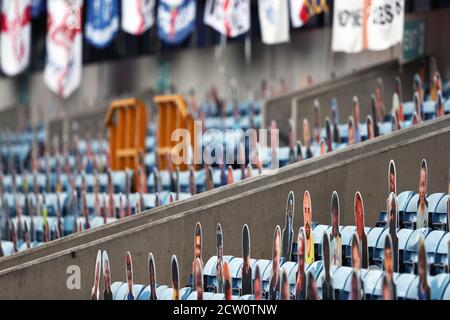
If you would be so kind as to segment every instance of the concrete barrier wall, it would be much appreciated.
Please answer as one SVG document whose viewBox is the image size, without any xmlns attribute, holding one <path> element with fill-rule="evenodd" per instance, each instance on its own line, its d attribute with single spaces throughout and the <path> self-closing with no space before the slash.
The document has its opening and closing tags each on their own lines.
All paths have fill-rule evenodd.
<svg viewBox="0 0 450 320">
<path fill-rule="evenodd" d="M 89 297 L 92 284 L 95 258 L 98 249 L 108 250 L 111 261 L 113 281 L 125 281 L 124 255 L 128 249 L 134 258 L 135 282 L 146 283 L 148 278 L 147 263 L 148 252 L 152 251 L 156 257 L 157 279 L 159 283 L 170 283 L 170 256 L 176 254 L 180 263 L 181 281 L 185 283 L 192 264 L 193 250 L 193 233 L 196 221 L 200 221 L 204 228 L 204 261 L 214 254 L 215 225 L 218 221 L 222 224 L 224 235 L 224 249 L 226 254 L 241 255 L 241 225 L 247 223 L 250 227 L 252 243 L 251 256 L 257 258 L 269 258 L 271 253 L 271 242 L 274 226 L 283 223 L 286 197 L 290 190 L 295 191 L 296 205 L 294 222 L 295 230 L 304 222 L 301 216 L 302 196 L 305 190 L 311 191 L 313 221 L 330 224 L 330 200 L 333 189 L 339 192 L 341 203 L 341 224 L 353 225 L 353 196 L 356 190 L 361 191 L 365 202 L 367 226 L 376 222 L 379 211 L 385 209 L 387 194 L 387 169 L 390 158 L 397 163 L 398 190 L 417 190 L 421 158 L 427 158 L 429 165 L 429 193 L 447 191 L 447 176 L 450 163 L 450 116 L 441 119 L 353 147 L 348 150 L 330 154 L 316 161 L 306 161 L 281 170 L 279 174 L 255 179 L 255 185 L 247 189 L 240 184 L 215 191 L 210 197 L 216 200 L 210 201 L 209 197 L 199 197 L 155 211 L 119 224 L 103 228 L 78 238 L 90 239 L 97 232 L 97 239 L 76 246 L 74 239 L 64 243 L 75 245 L 4 270 L 0 272 L 0 298 L 9 299 L 85 299 Z M 66 284 L 68 277 L 67 268 L 74 265 L 79 266 L 81 273 L 81 290 L 68 290 Z M 120 230 L 119 226 L 131 225 L 138 221 L 142 222 L 133 228 Z"/>
</svg>

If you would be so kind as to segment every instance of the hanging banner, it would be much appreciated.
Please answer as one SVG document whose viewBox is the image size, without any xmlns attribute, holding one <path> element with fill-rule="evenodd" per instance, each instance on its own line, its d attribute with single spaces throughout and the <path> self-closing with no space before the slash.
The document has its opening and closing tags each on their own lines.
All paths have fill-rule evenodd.
<svg viewBox="0 0 450 320">
<path fill-rule="evenodd" d="M 1 33 L 0 37 L 1 57 L 1 67 L 3 72 L 8 76 L 14 76 L 24 71 L 29 64 L 30 54 L 31 30 L 31 9 L 29 0 L 21 0 L 7 1 L 3 0 L 1 7 Z"/>
<path fill-rule="evenodd" d="M 31 14 L 32 18 L 36 18 L 40 16 L 44 11 L 45 13 L 45 0 L 31 0 Z"/>
<path fill-rule="evenodd" d="M 204 23 L 224 35 L 230 38 L 234 38 L 247 32 L 250 28 L 250 0 L 207 0 L 204 15 Z"/>
<path fill-rule="evenodd" d="M 133 35 L 141 35 L 152 27 L 154 23 L 155 0 L 122 0 L 122 23 L 121 23 L 123 31 Z"/>
<path fill-rule="evenodd" d="M 178 44 L 185 40 L 193 31 L 195 27 L 196 7 L 196 0 L 160 0 L 158 8 L 158 19 L 157 23 L 158 29 L 158 36 L 163 41 L 170 44 Z"/>
<path fill-rule="evenodd" d="M 118 0 L 87 0 L 87 8 L 85 30 L 85 36 L 87 41 L 96 48 L 103 48 L 109 45 L 116 35 L 119 29 L 119 4 Z"/>
<path fill-rule="evenodd" d="M 48 14 L 48 26 L 46 43 L 47 47 L 47 51 L 46 64 L 44 72 L 44 80 L 47 86 L 55 93 L 61 97 L 66 98 L 72 94 L 79 86 L 81 81 L 82 63 L 82 36 L 81 25 L 83 0 L 48 0 L 47 6 Z"/>
<path fill-rule="evenodd" d="M 290 6 L 291 22 L 293 27 L 296 28 L 302 27 L 305 24 L 314 16 L 322 13 L 328 10 L 328 6 L 327 5 L 326 0 L 290 0 Z"/>
<path fill-rule="evenodd" d="M 396 44 L 402 42 L 404 29 L 404 0 L 357 0 L 353 1 L 339 0 L 335 0 L 334 5 L 334 14 L 333 31 L 332 50 L 340 52 L 353 53 L 361 52 L 363 50 L 369 50 L 378 51 L 387 49 Z"/>
<path fill-rule="evenodd" d="M 259 0 L 258 7 L 262 39 L 263 43 L 268 44 L 275 44 L 290 41 L 288 7 L 287 0 Z"/>
</svg>

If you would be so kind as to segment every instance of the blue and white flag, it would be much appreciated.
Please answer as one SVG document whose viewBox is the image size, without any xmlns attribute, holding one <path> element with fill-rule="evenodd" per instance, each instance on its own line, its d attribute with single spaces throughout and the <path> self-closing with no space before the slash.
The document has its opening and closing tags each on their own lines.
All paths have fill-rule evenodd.
<svg viewBox="0 0 450 320">
<path fill-rule="evenodd" d="M 45 13 L 46 5 L 45 0 L 31 0 L 31 14 L 32 18 L 36 18 L 40 16 L 44 11 Z"/>
<path fill-rule="evenodd" d="M 99 48 L 103 48 L 109 45 L 116 35 L 119 29 L 119 0 L 87 0 L 87 7 L 85 33 L 86 40 L 95 47 Z"/>
<path fill-rule="evenodd" d="M 189 36 L 193 31 L 195 26 L 196 8 L 196 0 L 160 0 L 158 8 L 158 19 L 157 23 L 158 29 L 158 35 L 162 41 L 171 44 L 179 44 Z"/>
</svg>

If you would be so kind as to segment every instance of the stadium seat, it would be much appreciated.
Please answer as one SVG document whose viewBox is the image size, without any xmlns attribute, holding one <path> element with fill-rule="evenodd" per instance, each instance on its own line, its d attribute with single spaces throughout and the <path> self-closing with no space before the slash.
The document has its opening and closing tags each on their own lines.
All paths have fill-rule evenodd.
<svg viewBox="0 0 450 320">
<path fill-rule="evenodd" d="M 431 221 L 433 229 L 442 230 L 448 229 L 447 228 L 448 224 L 447 217 L 447 211 L 448 195 L 443 196 L 432 213 L 432 216 Z"/>
</svg>

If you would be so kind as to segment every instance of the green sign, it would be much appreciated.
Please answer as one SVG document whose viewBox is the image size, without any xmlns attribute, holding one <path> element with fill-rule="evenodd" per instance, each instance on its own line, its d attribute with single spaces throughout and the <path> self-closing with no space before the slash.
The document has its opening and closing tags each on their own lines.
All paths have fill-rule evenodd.
<svg viewBox="0 0 450 320">
<path fill-rule="evenodd" d="M 414 20 L 405 22 L 404 36 L 403 45 L 403 62 L 407 62 L 421 57 L 425 55 L 426 51 L 426 24 L 424 20 Z"/>
</svg>

